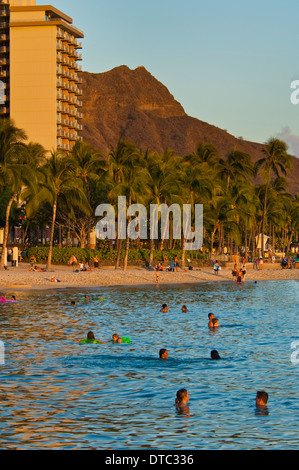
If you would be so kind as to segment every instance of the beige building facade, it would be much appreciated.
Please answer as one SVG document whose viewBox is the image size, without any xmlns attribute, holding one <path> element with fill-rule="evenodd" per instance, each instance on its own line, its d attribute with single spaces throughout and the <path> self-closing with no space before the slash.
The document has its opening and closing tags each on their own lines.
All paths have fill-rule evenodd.
<svg viewBox="0 0 299 470">
<path fill-rule="evenodd" d="M 83 32 L 74 26 L 71 18 L 50 5 L 37 6 L 34 0 L 3 0 L 0 4 L 0 13 L 3 6 L 3 14 L 0 18 L 0 39 L 3 34 L 3 40 L 0 44 L 0 65 L 5 55 L 6 61 L 1 69 L 0 78 L 3 84 L 0 106 L 0 112 L 2 116 L 8 116 L 15 122 L 16 126 L 24 129 L 30 141 L 42 144 L 47 151 L 58 149 L 70 151 L 75 143 L 80 137 L 82 115 L 81 111 L 82 101 L 81 79 L 79 75 L 81 70 L 80 62 L 83 58 L 79 51 L 82 47 L 80 39 L 84 37 Z"/>
</svg>

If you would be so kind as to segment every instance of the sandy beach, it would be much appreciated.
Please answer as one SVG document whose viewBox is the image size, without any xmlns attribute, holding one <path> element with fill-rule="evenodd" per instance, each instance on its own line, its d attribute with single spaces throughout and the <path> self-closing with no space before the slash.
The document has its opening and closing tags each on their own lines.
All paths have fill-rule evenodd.
<svg viewBox="0 0 299 470">
<path fill-rule="evenodd" d="M 156 272 L 140 267 L 130 267 L 125 271 L 122 269 L 117 270 L 113 267 L 103 267 L 96 271 L 93 270 L 85 272 L 73 272 L 72 267 L 66 266 L 53 266 L 51 272 L 46 272 L 28 271 L 30 265 L 26 263 L 22 263 L 17 267 L 8 267 L 8 270 L 0 271 L 0 290 L 5 293 L 5 290 L 28 289 L 34 290 L 43 289 L 72 288 L 83 288 L 109 286 L 142 285 L 156 285 Z M 164 271 L 160 272 L 159 281 L 159 285 L 208 282 L 222 282 L 220 281 L 232 282 L 232 268 L 228 266 L 220 270 L 217 276 L 214 273 L 212 267 L 204 267 L 193 270 L 183 270 L 179 268 L 177 272 L 168 272 Z M 265 264 L 262 270 L 256 270 L 252 268 L 252 264 L 247 266 L 247 274 L 245 282 L 268 280 L 291 279 L 299 280 L 299 269 L 283 269 L 277 262 L 276 264 Z M 50 282 L 52 276 L 62 282 Z"/>
</svg>

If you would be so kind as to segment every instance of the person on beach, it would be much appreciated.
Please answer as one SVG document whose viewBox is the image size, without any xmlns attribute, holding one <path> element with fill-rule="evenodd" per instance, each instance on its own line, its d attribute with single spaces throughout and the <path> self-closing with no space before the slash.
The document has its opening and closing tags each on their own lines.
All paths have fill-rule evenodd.
<svg viewBox="0 0 299 470">
<path fill-rule="evenodd" d="M 212 350 L 210 354 L 212 360 L 216 360 L 220 359 L 220 356 L 217 350 Z"/>
<path fill-rule="evenodd" d="M 220 267 L 217 260 L 216 260 L 213 267 L 214 271 L 214 274 L 217 275 L 218 275 L 218 274 Z"/>
<path fill-rule="evenodd" d="M 160 274 L 159 270 L 156 270 L 155 276 L 156 282 L 156 284 L 159 284 Z"/>
<path fill-rule="evenodd" d="M 257 391 L 256 398 L 256 407 L 259 409 L 263 410 L 267 409 L 268 395 L 269 394 L 265 391 Z"/>
<path fill-rule="evenodd" d="M 97 255 L 94 257 L 94 270 L 98 270 L 99 264 L 99 259 Z"/>
<path fill-rule="evenodd" d="M 241 265 L 241 269 L 244 282 L 246 277 L 247 272 L 246 263 L 244 263 Z"/>
<path fill-rule="evenodd" d="M 50 280 L 50 282 L 54 282 L 57 283 L 64 282 L 58 279 L 54 277 L 56 276 L 52 276 Z"/>
<path fill-rule="evenodd" d="M 243 272 L 240 268 L 240 270 L 238 270 L 237 278 L 237 282 L 240 283 L 242 282 L 243 276 Z"/>
<path fill-rule="evenodd" d="M 232 271 L 233 281 L 236 281 L 237 279 L 238 271 L 237 264 L 235 263 Z"/>
<path fill-rule="evenodd" d="M 159 359 L 164 360 L 166 360 L 168 357 L 168 353 L 167 349 L 163 348 L 161 350 L 160 348 L 159 355 Z"/>
<path fill-rule="evenodd" d="M 169 312 L 169 308 L 168 308 L 167 304 L 163 304 L 161 310 L 159 311 L 163 313 L 167 313 Z"/>
<path fill-rule="evenodd" d="M 181 311 L 182 309 L 182 313 L 186 313 L 190 311 L 187 309 L 186 305 L 183 305 Z"/>
<path fill-rule="evenodd" d="M 73 268 L 73 272 L 75 269 L 75 267 L 78 262 L 75 256 L 73 255 L 72 255 L 69 261 L 69 263 Z"/>
<path fill-rule="evenodd" d="M 189 394 L 187 390 L 183 388 L 177 391 L 176 396 L 175 405 L 177 409 L 177 411 L 183 412 L 188 411 Z"/>
<path fill-rule="evenodd" d="M 259 270 L 262 270 L 263 266 L 263 264 L 264 262 L 262 257 L 260 257 L 258 267 L 259 265 Z"/>
</svg>

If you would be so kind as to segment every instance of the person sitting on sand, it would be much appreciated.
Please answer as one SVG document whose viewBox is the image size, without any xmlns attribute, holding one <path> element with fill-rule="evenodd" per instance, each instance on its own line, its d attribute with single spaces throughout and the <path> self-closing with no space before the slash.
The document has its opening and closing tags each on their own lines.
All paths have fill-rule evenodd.
<svg viewBox="0 0 299 470">
<path fill-rule="evenodd" d="M 186 389 L 180 389 L 179 391 L 178 389 L 176 396 L 175 405 L 178 411 L 184 411 L 188 410 L 189 393 L 188 392 Z"/>
<path fill-rule="evenodd" d="M 159 355 L 159 359 L 164 360 L 168 358 L 168 353 L 167 349 L 163 348 L 161 350 L 160 348 Z"/>
<path fill-rule="evenodd" d="M 181 311 L 182 309 L 182 313 L 186 313 L 190 311 L 187 309 L 186 305 L 183 305 Z"/>
<path fill-rule="evenodd" d="M 210 354 L 211 355 L 211 359 L 214 360 L 216 360 L 220 359 L 220 356 L 217 350 L 212 350 Z"/>
<path fill-rule="evenodd" d="M 163 304 L 161 310 L 159 311 L 163 313 L 167 313 L 169 312 L 169 308 L 168 308 L 167 304 Z"/>
</svg>

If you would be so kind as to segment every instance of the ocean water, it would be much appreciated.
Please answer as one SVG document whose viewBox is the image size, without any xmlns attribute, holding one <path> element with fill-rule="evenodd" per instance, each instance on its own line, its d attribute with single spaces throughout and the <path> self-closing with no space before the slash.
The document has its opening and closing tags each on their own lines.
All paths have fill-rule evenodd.
<svg viewBox="0 0 299 470">
<path fill-rule="evenodd" d="M 163 449 L 182 450 L 186 449 L 213 450 L 299 449 L 298 423 L 299 417 L 299 366 L 294 342 L 299 339 L 298 309 L 299 281 L 279 281 L 247 282 L 241 285 L 230 283 L 204 283 L 193 285 L 92 289 L 88 290 L 64 289 L 55 291 L 17 292 L 18 304 L 0 304 L 0 338 L 4 345 L 4 364 L 0 365 L 0 449 L 122 450 Z M 85 337 L 91 329 L 100 340 L 110 340 L 114 332 L 131 338 L 131 344 L 79 344 L 78 339 Z M 174 406 L 176 391 L 187 387 L 190 397 L 189 408 L 186 413 L 179 413 Z M 259 412 L 255 406 L 256 391 L 264 389 L 269 393 L 268 412 Z M 208 328 L 208 312 L 219 318 L 220 328 L 212 333 Z M 159 360 L 159 348 L 168 348 L 169 358 L 164 361 Z M 213 362 L 209 356 L 212 349 L 217 349 L 222 359 Z M 168 303 L 169 313 L 160 313 L 162 303 Z M 182 304 L 188 305 L 189 313 L 181 313 Z M 82 296 L 87 293 L 93 299 L 85 303 Z M 76 301 L 76 307 L 70 307 L 71 299 Z"/>
</svg>

